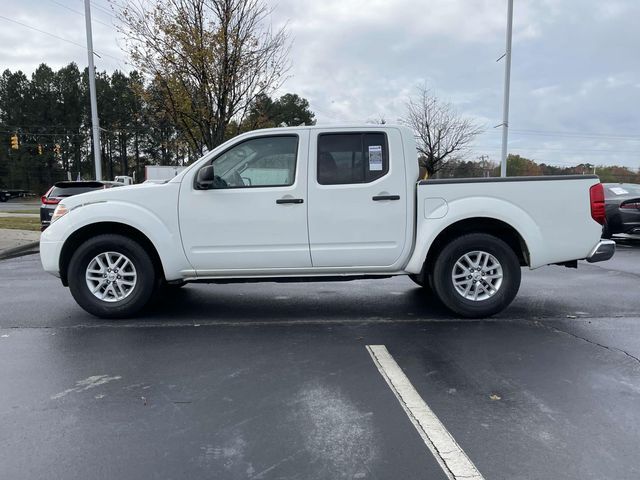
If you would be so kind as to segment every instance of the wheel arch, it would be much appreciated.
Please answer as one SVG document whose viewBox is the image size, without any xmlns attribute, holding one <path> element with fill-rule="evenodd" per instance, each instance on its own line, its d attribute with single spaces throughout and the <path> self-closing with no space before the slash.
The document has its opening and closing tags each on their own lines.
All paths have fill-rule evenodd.
<svg viewBox="0 0 640 480">
<path fill-rule="evenodd" d="M 526 266 L 530 265 L 530 255 L 528 247 L 523 237 L 515 228 L 504 221 L 488 217 L 475 217 L 460 220 L 448 226 L 439 233 L 431 244 L 427 252 L 420 275 L 424 278 L 424 274 L 432 269 L 438 254 L 447 243 L 456 238 L 466 234 L 475 233 L 483 233 L 492 235 L 504 241 L 515 253 L 521 266 Z"/>
<path fill-rule="evenodd" d="M 150 256 L 156 272 L 164 278 L 164 271 L 160 256 L 156 248 L 149 238 L 141 231 L 129 225 L 117 222 L 99 222 L 86 225 L 72 233 L 66 240 L 61 250 L 59 261 L 59 270 L 61 280 L 64 286 L 68 286 L 68 280 L 67 276 L 69 264 L 74 252 L 84 242 L 90 238 L 103 234 L 119 234 L 127 237 L 139 243 Z"/>
</svg>

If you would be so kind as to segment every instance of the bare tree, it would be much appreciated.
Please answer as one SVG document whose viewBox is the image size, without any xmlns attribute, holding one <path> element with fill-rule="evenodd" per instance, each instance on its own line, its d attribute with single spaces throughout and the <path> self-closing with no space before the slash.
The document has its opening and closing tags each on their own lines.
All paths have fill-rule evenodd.
<svg viewBox="0 0 640 480">
<path fill-rule="evenodd" d="M 161 87 L 167 112 L 190 146 L 190 150 L 201 153 L 204 147 L 211 149 L 223 142 L 226 128 L 232 119 L 241 120 L 257 95 L 271 93 L 282 84 L 289 66 L 287 56 L 289 47 L 285 28 L 275 31 L 264 24 L 271 12 L 262 0 L 160 0 L 152 2 L 145 0 L 111 0 L 119 22 L 118 30 L 124 36 L 126 48 L 133 64 Z"/>
<path fill-rule="evenodd" d="M 460 160 L 465 154 L 474 138 L 482 132 L 482 128 L 471 120 L 458 115 L 451 104 L 439 100 L 425 87 L 420 87 L 418 95 L 407 102 L 407 115 L 401 122 L 413 129 L 417 137 L 417 146 L 422 165 L 426 170 L 429 177 L 433 175 L 445 166 L 450 161 Z"/>
<path fill-rule="evenodd" d="M 383 125 L 387 124 L 387 122 L 384 116 L 385 115 L 377 114 L 376 115 L 366 120 L 366 123 L 371 124 Z"/>
</svg>

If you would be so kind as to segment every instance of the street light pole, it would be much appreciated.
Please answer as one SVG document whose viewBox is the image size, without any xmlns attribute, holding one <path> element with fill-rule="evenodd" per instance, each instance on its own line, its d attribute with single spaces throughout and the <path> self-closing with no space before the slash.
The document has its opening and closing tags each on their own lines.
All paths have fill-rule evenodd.
<svg viewBox="0 0 640 480">
<path fill-rule="evenodd" d="M 84 0 L 85 8 L 85 13 L 88 57 L 88 70 L 91 110 L 92 121 L 93 143 L 96 181 L 102 180 L 101 152 L 100 141 L 100 132 L 97 105 L 97 101 L 95 81 L 95 70 L 93 58 L 92 30 L 90 6 L 90 0 Z"/>
<path fill-rule="evenodd" d="M 504 92 L 503 107 L 502 138 L 501 173 L 501 177 L 507 177 L 507 154 L 509 115 L 510 82 L 511 62 L 512 38 L 513 10 L 513 0 L 508 0 L 507 24 L 506 41 L 505 66 Z"/>
</svg>

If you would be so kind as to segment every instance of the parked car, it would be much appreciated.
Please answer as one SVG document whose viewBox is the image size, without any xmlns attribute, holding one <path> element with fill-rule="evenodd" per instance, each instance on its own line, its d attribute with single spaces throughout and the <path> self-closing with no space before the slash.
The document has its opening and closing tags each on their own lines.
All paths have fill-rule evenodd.
<svg viewBox="0 0 640 480">
<path fill-rule="evenodd" d="M 606 222 L 603 231 L 603 238 L 609 238 L 615 234 L 640 234 L 640 184 L 618 183 L 603 184 L 605 196 Z"/>
<path fill-rule="evenodd" d="M 52 215 L 55 209 L 61 200 L 68 197 L 91 191 L 115 187 L 124 185 L 122 183 L 106 181 L 65 181 L 54 184 L 41 198 L 40 216 L 41 224 L 41 230 L 44 231 L 50 224 Z"/>
<path fill-rule="evenodd" d="M 0 202 L 7 202 L 11 197 L 10 192 L 5 190 L 0 190 Z"/>
<path fill-rule="evenodd" d="M 120 183 L 124 185 L 132 185 L 135 183 L 133 177 L 129 176 L 115 176 L 113 181 Z"/>
<path fill-rule="evenodd" d="M 101 191 L 64 199 L 58 204 L 48 229 L 41 235 L 40 254 L 44 270 L 60 277 L 80 306 L 96 316 L 110 318 L 132 316 L 147 304 L 158 287 L 189 282 L 320 281 L 366 279 L 408 275 L 428 291 L 433 291 L 450 310 L 463 317 L 487 317 L 508 307 L 519 289 L 522 265 L 534 269 L 551 263 L 577 268 L 579 258 L 594 262 L 610 259 L 616 249 L 613 240 L 600 240 L 605 217 L 603 186 L 596 176 L 532 177 L 426 180 L 417 182 L 419 171 L 413 132 L 404 126 L 364 126 L 342 127 L 294 127 L 248 132 L 229 140 L 162 185 L 144 184 L 111 191 Z"/>
</svg>

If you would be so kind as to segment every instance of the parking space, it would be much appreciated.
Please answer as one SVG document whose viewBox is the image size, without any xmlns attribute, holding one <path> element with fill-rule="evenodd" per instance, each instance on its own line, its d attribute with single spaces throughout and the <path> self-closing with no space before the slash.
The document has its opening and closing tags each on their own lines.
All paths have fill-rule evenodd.
<svg viewBox="0 0 640 480">
<path fill-rule="evenodd" d="M 637 448 L 640 438 L 640 300 L 634 290 L 640 274 L 640 247 L 628 240 L 613 261 L 597 265 L 581 264 L 577 271 L 553 266 L 524 274 L 521 293 L 509 309 L 489 321 L 456 320 L 439 305 L 423 301 L 423 293 L 406 278 L 338 283 L 227 285 L 192 285 L 164 299 L 140 319 L 112 322 L 94 319 L 79 309 L 57 280 L 42 273 L 35 255 L 0 262 L 0 364 L 0 422 L 0 461 L 6 478 L 404 478 L 448 478 L 370 355 L 367 345 L 384 345 L 414 389 L 486 479 L 632 479 L 640 476 Z"/>
</svg>

